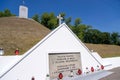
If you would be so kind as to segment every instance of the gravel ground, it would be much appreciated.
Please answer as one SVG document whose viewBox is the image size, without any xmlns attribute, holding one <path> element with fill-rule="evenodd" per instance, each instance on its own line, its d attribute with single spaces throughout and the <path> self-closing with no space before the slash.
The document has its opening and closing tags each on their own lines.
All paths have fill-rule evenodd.
<svg viewBox="0 0 120 80">
<path fill-rule="evenodd" d="M 111 72 L 115 72 L 114 73 L 108 76 L 101 79 L 99 80 L 120 80 L 120 67 L 110 70 Z"/>
</svg>

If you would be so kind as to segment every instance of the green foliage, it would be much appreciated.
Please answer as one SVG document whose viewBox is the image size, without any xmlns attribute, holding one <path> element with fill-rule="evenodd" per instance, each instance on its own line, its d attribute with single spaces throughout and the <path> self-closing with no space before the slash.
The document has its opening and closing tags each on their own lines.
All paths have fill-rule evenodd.
<svg viewBox="0 0 120 80">
<path fill-rule="evenodd" d="M 100 38 L 101 32 L 99 30 L 93 29 L 89 29 L 86 33 L 85 31 L 84 42 L 89 43 L 93 43 L 98 44 L 101 40 L 101 36 Z"/>
<path fill-rule="evenodd" d="M 81 23 L 81 19 L 80 18 L 76 18 L 75 21 L 74 25 L 77 26 Z"/>
<path fill-rule="evenodd" d="M 65 23 L 69 26 L 71 26 L 71 22 L 72 18 L 70 17 L 66 19 L 65 18 Z"/>
<path fill-rule="evenodd" d="M 40 16 L 37 14 L 36 14 L 31 18 L 40 23 Z"/>
<path fill-rule="evenodd" d="M 10 10 L 6 9 L 5 8 L 4 15 L 5 16 L 11 16 L 11 14 Z"/>
<path fill-rule="evenodd" d="M 55 13 L 49 13 L 51 14 L 45 13 L 43 15 L 42 13 L 41 20 L 41 24 L 45 25 L 46 27 L 52 30 L 53 29 L 57 27 L 57 19 L 55 15 L 53 14 Z"/>
<path fill-rule="evenodd" d="M 76 27 L 75 25 L 72 29 L 73 31 L 78 37 L 79 38 L 83 41 L 84 41 L 84 35 L 86 34 L 84 34 L 89 28 L 87 25 L 83 24 L 78 24 L 80 25 Z"/>
<path fill-rule="evenodd" d="M 0 11 L 0 17 L 6 17 L 15 16 L 15 15 L 11 13 L 9 9 L 5 9 L 2 13 L 2 11 Z"/>
<path fill-rule="evenodd" d="M 76 18 L 74 22 L 74 25 L 71 24 L 72 18 L 73 17 L 70 17 L 66 18 L 66 14 L 65 13 L 61 13 L 61 15 L 63 18 L 62 22 L 63 20 L 73 31 L 78 37 L 80 39 L 84 42 L 88 43 L 101 44 L 113 44 L 120 45 L 120 41 L 119 34 L 114 32 L 115 33 L 103 32 L 102 32 L 96 29 L 93 29 L 92 26 L 84 24 L 82 24 L 82 20 L 80 18 Z M 39 22 L 48 28 L 52 30 L 56 28 L 58 25 L 58 20 L 54 14 L 55 13 L 44 13 L 40 16 L 38 15 L 34 15 L 33 18 L 35 20 L 38 22 Z"/>
<path fill-rule="evenodd" d="M 114 31 L 111 35 L 111 43 L 113 44 L 120 45 L 119 33 L 115 32 Z"/>
<path fill-rule="evenodd" d="M 101 34 L 102 40 L 101 40 L 103 44 L 110 44 L 111 43 L 110 38 L 110 33 L 106 32 L 104 32 Z"/>
<path fill-rule="evenodd" d="M 0 12 L 0 17 L 3 17 L 4 15 L 4 13 L 2 12 Z"/>
</svg>

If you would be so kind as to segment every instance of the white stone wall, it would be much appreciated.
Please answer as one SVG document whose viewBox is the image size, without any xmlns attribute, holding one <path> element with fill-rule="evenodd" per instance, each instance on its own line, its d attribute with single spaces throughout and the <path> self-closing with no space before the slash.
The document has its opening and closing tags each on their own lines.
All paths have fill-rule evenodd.
<svg viewBox="0 0 120 80">
<path fill-rule="evenodd" d="M 41 41 L 27 52 L 24 54 L 24 58 L 17 64 L 8 72 L 3 76 L 0 80 L 31 80 L 32 76 L 33 78 L 34 76 L 35 80 L 45 80 L 47 74 L 49 74 L 49 58 L 48 54 L 51 53 L 61 53 L 76 52 L 80 52 L 80 57 L 81 57 L 80 61 L 82 68 L 83 73 L 86 69 L 87 66 L 90 70 L 91 67 L 97 67 L 95 66 L 100 65 L 90 54 L 89 52 L 83 43 L 80 42 L 71 32 L 68 27 L 64 24 L 62 24 L 62 25 L 53 31 L 48 35 Z"/>
</svg>

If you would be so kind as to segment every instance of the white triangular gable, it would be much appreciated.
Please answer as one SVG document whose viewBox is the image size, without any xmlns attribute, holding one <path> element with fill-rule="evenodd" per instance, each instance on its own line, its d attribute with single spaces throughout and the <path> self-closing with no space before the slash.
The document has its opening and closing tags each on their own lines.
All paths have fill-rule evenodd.
<svg viewBox="0 0 120 80">
<path fill-rule="evenodd" d="M 1 77 L 0 80 L 31 80 L 32 77 L 35 77 L 35 80 L 45 80 L 46 76 L 46 74 L 49 74 L 49 63 L 48 54 L 51 53 L 61 53 L 76 52 L 80 52 L 81 58 L 82 69 L 83 73 L 86 69 L 86 67 L 90 68 L 92 67 L 96 68 L 97 65 L 101 65 L 97 59 L 93 56 L 92 55 L 88 48 L 78 39 L 65 23 L 63 23 L 49 34 L 42 40 L 22 56 L 24 57 L 19 61 L 6 72 L 2 75 L 0 77 Z"/>
</svg>

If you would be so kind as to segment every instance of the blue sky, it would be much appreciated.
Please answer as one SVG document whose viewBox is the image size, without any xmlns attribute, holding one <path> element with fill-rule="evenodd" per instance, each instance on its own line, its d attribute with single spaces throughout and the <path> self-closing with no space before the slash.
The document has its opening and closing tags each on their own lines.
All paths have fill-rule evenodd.
<svg viewBox="0 0 120 80">
<path fill-rule="evenodd" d="M 73 22 L 76 18 L 80 18 L 82 19 L 82 23 L 85 24 L 93 26 L 93 28 L 98 29 L 103 32 L 119 32 L 120 34 L 120 0 L 24 0 L 25 2 L 25 4 L 24 5 L 28 7 L 29 11 L 29 17 L 31 17 L 35 14 L 40 14 L 40 15 L 45 12 L 54 12 L 56 16 L 60 13 L 63 12 L 66 14 L 66 18 L 68 17 L 72 17 Z M 8 9 L 13 13 L 17 15 L 18 17 L 19 10 L 19 6 L 22 4 L 23 0 L 1 0 L 0 3 L 0 11 L 2 11 L 7 8 Z"/>
</svg>

